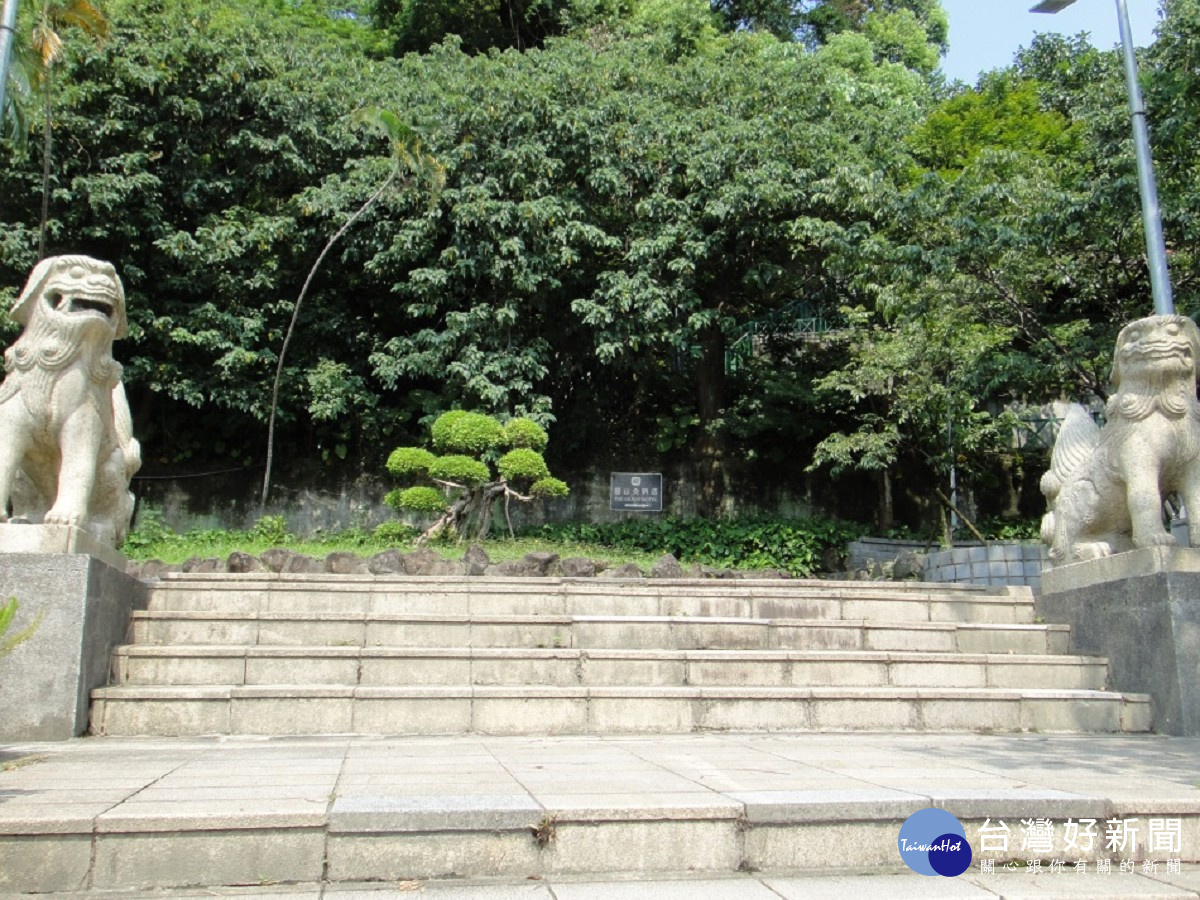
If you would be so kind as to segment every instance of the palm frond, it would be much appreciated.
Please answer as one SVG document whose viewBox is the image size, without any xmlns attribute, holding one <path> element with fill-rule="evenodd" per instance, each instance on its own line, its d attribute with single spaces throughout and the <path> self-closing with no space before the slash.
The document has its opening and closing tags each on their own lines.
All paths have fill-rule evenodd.
<svg viewBox="0 0 1200 900">
<path fill-rule="evenodd" d="M 91 37 L 103 40 L 109 33 L 109 22 L 103 11 L 87 0 L 73 0 L 69 3 L 52 5 L 50 14 L 53 21 L 60 26 L 72 26 L 78 28 Z"/>
<path fill-rule="evenodd" d="M 63 42 L 61 37 L 47 21 L 40 21 L 33 27 L 32 38 L 32 46 L 40 59 L 43 67 L 48 69 L 62 57 Z"/>
</svg>

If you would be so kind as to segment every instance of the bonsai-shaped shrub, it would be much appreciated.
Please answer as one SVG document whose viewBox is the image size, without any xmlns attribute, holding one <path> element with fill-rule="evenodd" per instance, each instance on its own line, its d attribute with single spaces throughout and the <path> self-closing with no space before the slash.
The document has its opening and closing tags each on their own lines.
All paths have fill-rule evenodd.
<svg viewBox="0 0 1200 900">
<path fill-rule="evenodd" d="M 549 442 L 545 428 L 527 418 L 513 418 L 504 423 L 491 416 L 457 409 L 443 414 L 431 425 L 432 450 L 415 447 L 399 447 L 390 454 L 386 465 L 390 474 L 410 486 L 388 492 L 384 502 L 399 510 L 439 516 L 419 538 L 418 543 L 444 532 L 460 538 L 483 539 L 490 529 L 494 504 L 503 497 L 510 536 L 513 532 L 509 509 L 510 502 L 567 496 L 569 489 L 564 482 L 551 476 L 542 454 Z"/>
</svg>

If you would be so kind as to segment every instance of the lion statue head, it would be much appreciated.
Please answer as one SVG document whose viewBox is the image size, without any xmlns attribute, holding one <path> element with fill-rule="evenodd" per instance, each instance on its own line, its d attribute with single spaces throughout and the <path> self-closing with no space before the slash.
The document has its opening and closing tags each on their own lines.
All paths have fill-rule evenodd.
<svg viewBox="0 0 1200 900">
<path fill-rule="evenodd" d="M 1200 328 L 1188 317 L 1171 315 L 1146 317 L 1126 325 L 1119 334 L 1115 346 L 1111 382 L 1115 390 L 1107 405 L 1107 417 L 1139 421 L 1156 411 L 1174 417 L 1182 416 L 1195 405 L 1197 362 L 1200 357 Z"/>
<path fill-rule="evenodd" d="M 61 256 L 46 259 L 36 265 L 10 312 L 11 317 L 25 328 L 21 337 L 5 355 L 6 371 L 27 370 L 35 366 L 58 370 L 86 349 L 94 360 L 111 359 L 112 342 L 127 335 L 127 322 L 123 287 L 112 264 L 81 256 Z M 96 372 L 107 381 L 114 380 L 112 373 Z"/>
</svg>

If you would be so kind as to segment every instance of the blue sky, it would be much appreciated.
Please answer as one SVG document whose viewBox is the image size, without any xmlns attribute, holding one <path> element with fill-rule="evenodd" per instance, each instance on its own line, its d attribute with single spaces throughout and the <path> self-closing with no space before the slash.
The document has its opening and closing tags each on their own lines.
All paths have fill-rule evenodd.
<svg viewBox="0 0 1200 900">
<path fill-rule="evenodd" d="M 1055 15 L 1028 13 L 1038 0 L 941 0 L 948 15 L 950 49 L 941 66 L 949 78 L 975 84 L 977 73 L 1009 65 L 1018 48 L 1029 45 L 1036 33 L 1055 32 L 1071 35 L 1084 31 L 1089 32 L 1093 44 L 1102 49 L 1111 49 L 1119 43 L 1118 19 L 1115 0 L 1080 0 Z M 1153 30 L 1159 19 L 1158 0 L 1126 0 L 1135 42 L 1140 47 L 1153 41 Z"/>
</svg>

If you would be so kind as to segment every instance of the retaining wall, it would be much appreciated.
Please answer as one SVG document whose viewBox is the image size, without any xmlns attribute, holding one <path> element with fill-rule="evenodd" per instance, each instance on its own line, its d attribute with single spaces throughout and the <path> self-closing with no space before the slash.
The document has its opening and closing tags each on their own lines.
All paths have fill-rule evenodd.
<svg viewBox="0 0 1200 900">
<path fill-rule="evenodd" d="M 925 580 L 933 582 L 950 582 L 983 585 L 1026 585 L 1038 590 L 1041 586 L 1042 572 L 1048 561 L 1047 548 L 1039 543 L 1009 543 L 993 542 L 986 545 L 978 544 L 957 546 L 951 549 L 929 553 L 925 560 Z"/>
</svg>

